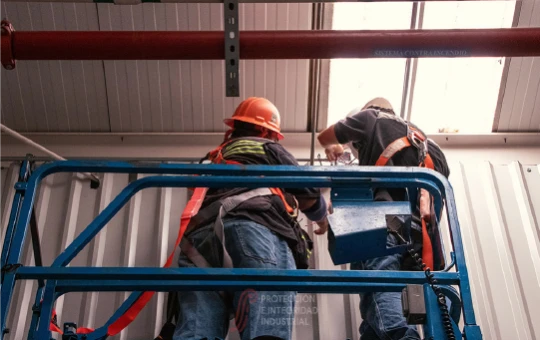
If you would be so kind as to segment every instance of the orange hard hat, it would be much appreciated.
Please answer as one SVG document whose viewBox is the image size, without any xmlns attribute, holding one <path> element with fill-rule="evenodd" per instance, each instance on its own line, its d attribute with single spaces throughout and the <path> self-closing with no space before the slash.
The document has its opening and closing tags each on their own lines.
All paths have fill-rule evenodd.
<svg viewBox="0 0 540 340">
<path fill-rule="evenodd" d="M 277 133 L 279 141 L 284 138 L 280 131 L 280 115 L 278 110 L 274 104 L 265 98 L 255 97 L 250 97 L 240 103 L 232 117 L 224 120 L 225 124 L 231 127 L 234 127 L 234 121 L 240 121 L 260 126 Z"/>
</svg>

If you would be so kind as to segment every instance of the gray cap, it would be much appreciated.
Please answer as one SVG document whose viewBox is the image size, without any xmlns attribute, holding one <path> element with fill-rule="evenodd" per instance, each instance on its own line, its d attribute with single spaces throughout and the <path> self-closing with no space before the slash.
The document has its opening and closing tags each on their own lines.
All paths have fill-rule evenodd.
<svg viewBox="0 0 540 340">
<path fill-rule="evenodd" d="M 384 109 L 393 110 L 393 108 L 390 102 L 386 99 L 382 97 L 378 97 L 371 100 L 364 105 L 363 109 L 367 109 L 368 107 L 373 106 L 379 107 Z"/>
</svg>

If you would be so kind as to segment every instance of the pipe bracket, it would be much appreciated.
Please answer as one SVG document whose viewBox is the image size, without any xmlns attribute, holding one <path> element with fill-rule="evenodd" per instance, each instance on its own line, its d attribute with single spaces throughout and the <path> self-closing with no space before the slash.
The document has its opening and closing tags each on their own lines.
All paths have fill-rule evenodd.
<svg viewBox="0 0 540 340">
<path fill-rule="evenodd" d="M 15 67 L 16 61 L 13 54 L 13 47 L 14 31 L 15 31 L 13 26 L 10 21 L 5 20 L 1 20 L 1 39 L 2 43 L 1 54 L 1 63 L 4 68 L 8 70 L 13 70 Z"/>
<path fill-rule="evenodd" d="M 225 0 L 224 3 L 224 11 L 223 9 L 224 17 L 225 68 L 226 96 L 229 97 L 240 97 L 239 82 L 239 48 L 240 48 L 238 11 L 239 4 L 239 0 Z"/>
</svg>

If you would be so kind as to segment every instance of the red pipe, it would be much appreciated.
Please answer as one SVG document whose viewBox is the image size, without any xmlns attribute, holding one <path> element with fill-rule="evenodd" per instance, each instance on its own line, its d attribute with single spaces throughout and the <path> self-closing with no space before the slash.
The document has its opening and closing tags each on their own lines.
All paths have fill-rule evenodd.
<svg viewBox="0 0 540 340">
<path fill-rule="evenodd" d="M 240 59 L 307 59 L 405 57 L 433 57 L 540 56 L 540 28 L 514 28 L 510 29 L 438 30 L 362 31 L 240 31 Z M 28 32 L 14 31 L 12 35 L 12 54 L 16 60 L 189 60 L 224 59 L 224 33 L 220 31 L 204 32 L 189 31 L 185 32 L 127 32 L 113 31 L 79 32 L 58 31 L 44 32 Z M 3 34 L 1 44 L 2 50 L 9 47 L 8 35 Z"/>
</svg>

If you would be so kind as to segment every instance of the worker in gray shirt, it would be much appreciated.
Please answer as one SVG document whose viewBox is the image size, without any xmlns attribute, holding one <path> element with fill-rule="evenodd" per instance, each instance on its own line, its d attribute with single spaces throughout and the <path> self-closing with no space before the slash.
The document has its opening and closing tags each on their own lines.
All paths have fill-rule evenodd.
<svg viewBox="0 0 540 340">
<path fill-rule="evenodd" d="M 335 161 L 343 154 L 344 148 L 349 147 L 358 159 L 359 165 L 370 166 L 378 165 L 401 166 L 424 166 L 435 170 L 447 177 L 449 176 L 449 168 L 443 153 L 436 143 L 428 139 L 418 127 L 396 116 L 389 101 L 383 98 L 375 98 L 364 105 L 361 109 L 353 111 L 344 119 L 329 127 L 318 135 L 319 142 L 325 149 L 327 157 L 330 161 Z M 361 293 L 360 311 L 363 320 L 360 328 L 361 340 L 387 339 L 420 340 L 416 327 L 408 325 L 401 311 L 401 294 L 396 292 Z M 428 231 L 434 214 L 429 195 L 424 189 L 419 196 L 417 209 L 413 213 L 413 219 L 410 236 L 415 251 L 422 254 L 423 261 L 432 269 L 440 269 L 442 256 L 433 253 L 432 243 L 434 226 Z M 419 270 L 414 260 L 409 254 L 396 254 L 351 264 L 352 270 Z M 379 189 L 374 191 L 374 200 L 379 201 L 407 201 L 407 193 L 405 189 Z M 387 247 L 393 247 L 403 242 L 397 234 L 389 233 L 387 239 Z"/>
</svg>

